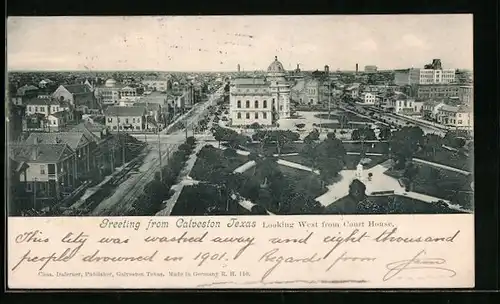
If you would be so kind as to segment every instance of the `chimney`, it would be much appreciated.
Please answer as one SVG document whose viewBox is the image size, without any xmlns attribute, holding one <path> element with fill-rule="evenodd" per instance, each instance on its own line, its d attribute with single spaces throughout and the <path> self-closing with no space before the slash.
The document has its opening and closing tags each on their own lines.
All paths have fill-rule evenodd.
<svg viewBox="0 0 500 304">
<path fill-rule="evenodd" d="M 356 69 L 355 70 L 357 74 L 358 72 L 358 63 L 356 63 Z"/>
<path fill-rule="evenodd" d="M 326 65 L 324 67 L 324 71 L 327 75 L 329 72 L 329 67 L 330 66 Z"/>
</svg>

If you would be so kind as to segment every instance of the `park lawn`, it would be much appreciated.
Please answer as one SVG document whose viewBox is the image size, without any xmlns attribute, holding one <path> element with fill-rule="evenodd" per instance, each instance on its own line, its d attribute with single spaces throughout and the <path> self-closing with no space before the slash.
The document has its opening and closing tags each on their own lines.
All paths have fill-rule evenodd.
<svg viewBox="0 0 500 304">
<path fill-rule="evenodd" d="M 388 142 L 384 142 L 366 143 L 363 144 L 360 142 L 355 143 L 351 142 L 344 142 L 343 145 L 347 153 L 348 152 L 361 152 L 362 148 L 366 151 L 364 152 L 373 153 L 388 153 L 389 149 L 389 144 Z"/>
<path fill-rule="evenodd" d="M 287 192 L 282 194 L 292 194 L 290 191 L 301 194 L 312 199 L 322 195 L 327 191 L 326 185 L 322 184 L 318 176 L 314 173 L 282 165 L 277 165 L 283 175 L 282 182 L 284 182 L 283 187 L 288 187 L 281 190 Z M 278 213 L 281 211 L 275 210 L 274 211 L 272 206 L 267 206 L 265 201 L 262 201 L 258 194 L 260 188 L 259 186 L 262 181 L 255 177 L 263 175 L 259 171 L 263 169 L 258 167 L 254 167 L 242 173 L 242 177 L 246 180 L 241 184 L 245 185 L 244 187 L 239 189 L 240 194 L 249 199 L 254 203 L 267 209 L 274 213 Z M 300 205 L 301 201 L 297 201 L 297 205 L 291 208 L 294 209 L 300 209 Z"/>
<path fill-rule="evenodd" d="M 229 193 L 221 193 L 214 185 L 204 184 L 200 184 L 198 185 L 188 186 L 184 187 L 171 213 L 172 216 L 206 215 L 250 215 L 251 212 L 242 207 L 234 200 L 228 197 Z"/>
<path fill-rule="evenodd" d="M 217 158 L 217 164 L 222 166 L 223 172 L 227 173 L 231 173 L 237 168 L 249 161 L 247 156 L 240 155 L 238 154 L 234 156 L 230 157 L 223 155 L 223 150 L 216 149 L 218 157 Z M 210 167 L 214 164 L 202 158 L 198 157 L 192 170 L 190 175 L 193 179 L 202 181 L 206 181 L 210 179 L 208 175 Z"/>
<path fill-rule="evenodd" d="M 378 210 L 368 211 L 361 211 L 357 210 L 357 202 L 349 196 L 346 196 L 332 203 L 325 208 L 325 213 L 328 214 L 425 214 L 448 213 L 464 213 L 450 208 L 444 210 L 440 209 L 434 204 L 425 202 L 404 196 L 394 195 L 388 196 L 369 196 L 366 198 L 379 207 Z"/>
<path fill-rule="evenodd" d="M 414 163 L 419 169 L 413 183 L 413 191 L 424 194 L 451 201 L 451 204 L 457 205 L 466 210 L 473 210 L 474 199 L 473 192 L 470 185 L 473 180 L 473 177 L 445 169 L 439 168 L 424 164 L 418 163 Z M 385 174 L 398 179 L 403 176 L 403 170 L 389 170 L 383 173 Z M 431 173 L 432 169 L 436 170 L 439 175 L 434 177 Z"/>
<path fill-rule="evenodd" d="M 471 172 L 473 171 L 473 156 L 468 157 L 460 153 L 456 152 L 450 151 L 441 147 L 436 149 L 435 154 L 429 155 L 425 154 L 424 152 L 420 152 L 415 155 L 415 157 L 421 159 L 437 163 L 459 169 Z"/>
<path fill-rule="evenodd" d="M 456 204 L 467 210 L 472 210 L 474 200 L 473 191 L 471 188 L 471 183 L 474 178 L 470 175 L 468 176 L 463 174 L 445 169 L 437 168 L 433 168 L 439 172 L 439 177 L 431 177 L 431 166 L 417 163 L 416 165 L 419 169 L 413 184 L 413 191 L 449 200 L 452 204 Z"/>
</svg>

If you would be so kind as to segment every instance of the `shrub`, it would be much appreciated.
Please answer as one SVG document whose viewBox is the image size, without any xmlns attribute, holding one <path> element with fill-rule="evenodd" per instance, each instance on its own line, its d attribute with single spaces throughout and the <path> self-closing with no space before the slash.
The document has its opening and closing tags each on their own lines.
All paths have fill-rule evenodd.
<svg viewBox="0 0 500 304">
<path fill-rule="evenodd" d="M 237 156 L 237 154 L 236 150 L 232 148 L 228 148 L 223 151 L 223 155 L 226 157 L 233 157 Z"/>
</svg>

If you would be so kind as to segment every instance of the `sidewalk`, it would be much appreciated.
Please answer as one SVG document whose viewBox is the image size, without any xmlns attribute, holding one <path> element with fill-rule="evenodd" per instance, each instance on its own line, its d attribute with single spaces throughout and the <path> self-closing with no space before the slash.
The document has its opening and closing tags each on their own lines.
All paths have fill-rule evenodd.
<svg viewBox="0 0 500 304">
<path fill-rule="evenodd" d="M 180 182 L 172 186 L 170 190 L 174 190 L 174 194 L 165 202 L 164 201 L 165 206 L 162 210 L 157 213 L 156 212 L 156 216 L 169 216 L 171 213 L 176 203 L 182 192 L 183 188 L 191 183 L 195 184 L 196 182 L 189 177 L 191 171 L 195 164 L 197 157 L 197 153 L 205 146 L 205 142 L 199 142 L 191 154 L 179 176 Z M 185 181 L 189 180 L 190 182 Z"/>
</svg>

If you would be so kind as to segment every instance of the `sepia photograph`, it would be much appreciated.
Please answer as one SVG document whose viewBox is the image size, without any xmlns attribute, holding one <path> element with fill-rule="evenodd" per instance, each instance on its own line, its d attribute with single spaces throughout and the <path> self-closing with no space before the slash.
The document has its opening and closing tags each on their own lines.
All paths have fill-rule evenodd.
<svg viewBox="0 0 500 304">
<path fill-rule="evenodd" d="M 472 213 L 474 192 L 473 159 L 474 153 L 472 15 L 354 15 L 350 16 L 57 17 L 9 17 L 7 24 L 7 124 L 8 212 L 9 216 L 171 216 L 236 215 L 429 214 Z"/>
</svg>

